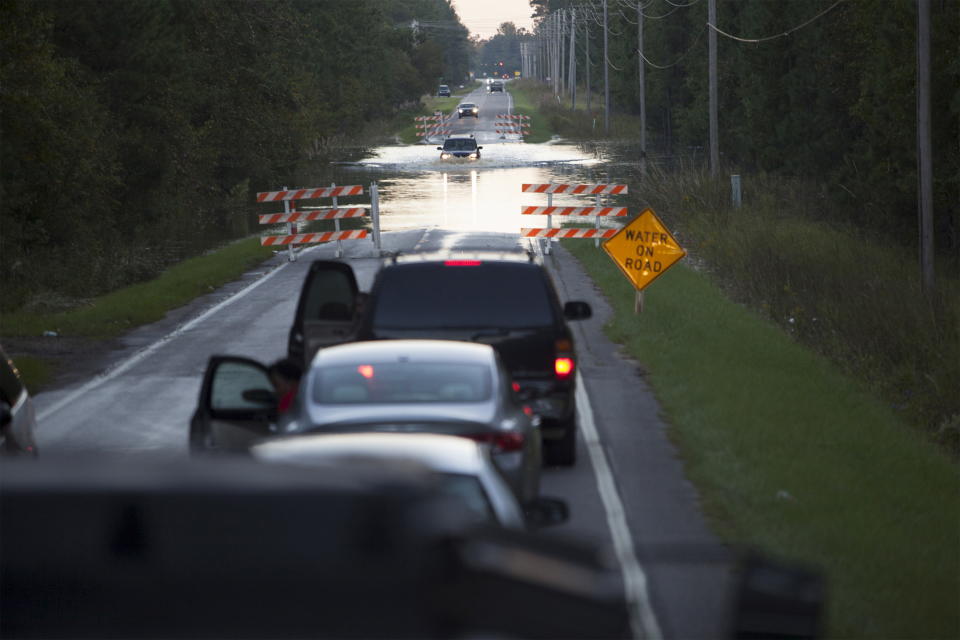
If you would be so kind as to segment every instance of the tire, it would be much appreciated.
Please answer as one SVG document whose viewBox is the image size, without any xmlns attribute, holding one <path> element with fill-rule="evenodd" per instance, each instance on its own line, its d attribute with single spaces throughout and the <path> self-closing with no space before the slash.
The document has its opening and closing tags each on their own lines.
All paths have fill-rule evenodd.
<svg viewBox="0 0 960 640">
<path fill-rule="evenodd" d="M 547 466 L 556 466 L 571 467 L 575 465 L 576 461 L 577 448 L 576 427 L 575 418 L 571 418 L 564 426 L 566 427 L 562 438 L 555 440 L 544 442 L 544 461 Z"/>
</svg>

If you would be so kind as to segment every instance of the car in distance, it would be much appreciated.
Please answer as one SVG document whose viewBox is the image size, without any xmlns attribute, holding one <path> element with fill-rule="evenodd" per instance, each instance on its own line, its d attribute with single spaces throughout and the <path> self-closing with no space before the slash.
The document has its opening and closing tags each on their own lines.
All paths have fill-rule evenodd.
<svg viewBox="0 0 960 640">
<path fill-rule="evenodd" d="M 305 435 L 272 439 L 253 446 L 250 451 L 255 459 L 275 463 L 315 466 L 348 465 L 356 469 L 364 464 L 376 469 L 388 466 L 408 465 L 424 469 L 435 482 L 441 493 L 454 499 L 480 524 L 494 524 L 513 529 L 525 529 L 528 522 L 516 498 L 491 459 L 489 447 L 461 437 L 424 433 L 403 434 L 397 433 L 343 433 L 339 434 Z M 549 498 L 539 498 L 527 507 L 531 527 L 563 523 L 569 513 L 563 501 Z"/>
<path fill-rule="evenodd" d="M 489 92 L 504 92 L 504 83 L 499 80 L 495 80 L 489 84 Z"/>
<path fill-rule="evenodd" d="M 440 85 L 437 93 L 438 97 L 451 97 L 451 92 L 448 85 Z"/>
<path fill-rule="evenodd" d="M 0 347 L 0 455 L 23 456 L 37 456 L 37 449 L 35 441 L 36 419 L 33 403 L 22 381 L 18 370 L 13 362 Z"/>
<path fill-rule="evenodd" d="M 530 503 L 538 496 L 542 461 L 542 443 L 538 419 L 519 397 L 496 351 L 488 345 L 444 340 L 377 340 L 332 346 L 318 351 L 300 382 L 299 390 L 289 411 L 278 417 L 276 392 L 264 366 L 256 361 L 219 355 L 210 360 L 191 428 L 191 449 L 195 452 L 223 450 L 243 451 L 259 437 L 280 434 L 363 432 L 436 433 L 460 436 L 490 445 L 493 459 L 522 504 Z"/>
<path fill-rule="evenodd" d="M 479 109 L 477 105 L 473 103 L 461 103 L 457 108 L 458 119 L 465 117 L 472 117 L 479 118 Z"/>
<path fill-rule="evenodd" d="M 398 255 L 387 259 L 376 276 L 369 294 L 359 293 L 353 268 L 340 261 L 314 261 L 304 282 L 288 342 L 288 356 L 307 363 L 318 349 L 342 342 L 406 338 L 460 340 L 490 344 L 498 352 L 519 393 L 542 419 L 541 434 L 544 439 L 544 459 L 548 464 L 570 466 L 576 462 L 576 360 L 574 338 L 567 322 L 589 318 L 592 312 L 587 302 L 569 301 L 561 305 L 548 272 L 532 255 L 518 252 L 504 253 L 475 252 Z M 338 320 L 323 311 L 336 309 Z"/>
<path fill-rule="evenodd" d="M 476 160 L 480 158 L 480 152 L 484 147 L 478 146 L 475 138 L 471 135 L 452 135 L 445 140 L 443 145 L 436 148 L 441 151 L 440 160 L 451 160 L 455 159 Z"/>
</svg>

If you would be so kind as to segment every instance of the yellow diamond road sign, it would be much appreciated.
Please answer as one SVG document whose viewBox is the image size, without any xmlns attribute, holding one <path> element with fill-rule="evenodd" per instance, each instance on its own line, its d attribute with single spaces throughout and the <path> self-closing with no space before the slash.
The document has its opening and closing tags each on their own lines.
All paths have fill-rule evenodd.
<svg viewBox="0 0 960 640">
<path fill-rule="evenodd" d="M 638 290 L 642 290 L 674 264 L 686 255 L 684 251 L 651 209 L 647 208 L 602 245 L 604 249 Z"/>
</svg>

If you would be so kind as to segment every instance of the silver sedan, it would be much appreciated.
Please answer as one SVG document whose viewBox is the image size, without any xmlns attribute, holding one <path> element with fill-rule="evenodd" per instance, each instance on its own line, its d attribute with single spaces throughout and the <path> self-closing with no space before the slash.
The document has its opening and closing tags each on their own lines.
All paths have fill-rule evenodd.
<svg viewBox="0 0 960 640">
<path fill-rule="evenodd" d="M 250 451 L 254 458 L 267 462 L 311 466 L 349 465 L 354 468 L 366 466 L 373 468 L 408 465 L 414 473 L 422 471 L 432 479 L 444 495 L 451 497 L 464 506 L 471 517 L 482 523 L 494 523 L 508 528 L 521 529 L 525 527 L 523 512 L 513 493 L 493 464 L 487 447 L 464 438 L 437 434 L 351 433 L 346 434 L 302 435 L 265 441 L 252 447 Z"/>
<path fill-rule="evenodd" d="M 441 433 L 466 437 L 490 445 L 493 459 L 522 503 L 528 503 L 538 497 L 542 456 L 538 419 L 519 400 L 512 386 L 512 380 L 493 348 L 485 344 L 438 340 L 384 340 L 351 343 L 325 348 L 317 353 L 302 381 L 288 420 L 280 428 L 281 433 L 364 431 L 420 432 Z"/>
</svg>

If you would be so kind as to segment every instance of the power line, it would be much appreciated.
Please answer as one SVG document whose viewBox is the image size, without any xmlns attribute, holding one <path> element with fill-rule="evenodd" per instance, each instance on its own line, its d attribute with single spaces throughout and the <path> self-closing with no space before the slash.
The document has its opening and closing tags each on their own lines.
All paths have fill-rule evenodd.
<svg viewBox="0 0 960 640">
<path fill-rule="evenodd" d="M 751 39 L 739 37 L 725 32 L 708 22 L 707 26 L 717 33 L 731 39 L 745 43 L 760 43 L 788 36 L 793 33 L 805 27 L 831 11 L 846 0 L 838 0 L 828 8 L 807 21 L 789 30 L 779 34 L 762 38 Z"/>
<path fill-rule="evenodd" d="M 707 29 L 699 30 L 697 37 L 688 49 L 678 58 L 670 64 L 664 66 L 658 65 L 649 60 L 643 53 L 638 50 L 636 51 L 643 61 L 655 68 L 661 70 L 665 70 L 673 67 L 680 63 L 696 46 L 706 30 Z"/>
</svg>

